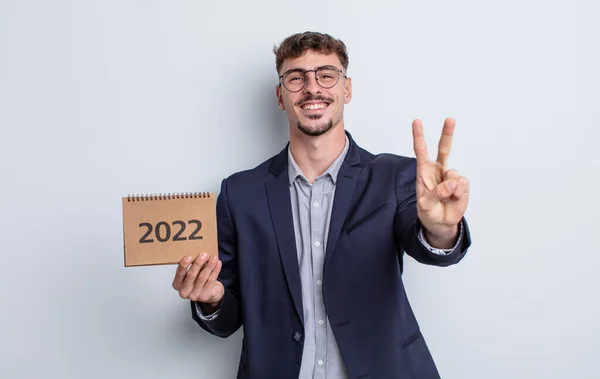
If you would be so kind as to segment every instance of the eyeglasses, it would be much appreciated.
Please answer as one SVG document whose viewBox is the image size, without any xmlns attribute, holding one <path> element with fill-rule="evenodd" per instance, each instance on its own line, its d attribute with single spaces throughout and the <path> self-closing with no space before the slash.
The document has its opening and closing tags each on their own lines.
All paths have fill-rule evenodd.
<svg viewBox="0 0 600 379">
<path fill-rule="evenodd" d="M 334 66 L 328 65 L 320 67 L 315 70 L 293 69 L 287 71 L 279 77 L 280 82 L 289 92 L 297 92 L 303 89 L 308 81 L 308 72 L 314 72 L 316 81 L 322 88 L 327 89 L 334 87 L 340 79 L 340 72 L 344 78 L 347 78 L 343 71 Z"/>
</svg>

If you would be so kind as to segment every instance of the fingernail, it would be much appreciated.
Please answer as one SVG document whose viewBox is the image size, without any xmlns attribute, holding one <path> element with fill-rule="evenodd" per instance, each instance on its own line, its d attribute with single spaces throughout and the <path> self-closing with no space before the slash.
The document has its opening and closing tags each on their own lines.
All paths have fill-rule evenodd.
<svg viewBox="0 0 600 379">
<path fill-rule="evenodd" d="M 191 258 L 192 259 L 190 256 L 186 256 L 184 259 L 184 262 L 187 263 L 191 262 Z"/>
<path fill-rule="evenodd" d="M 202 253 L 200 256 L 201 259 L 205 259 L 206 257 L 206 253 Z"/>
</svg>

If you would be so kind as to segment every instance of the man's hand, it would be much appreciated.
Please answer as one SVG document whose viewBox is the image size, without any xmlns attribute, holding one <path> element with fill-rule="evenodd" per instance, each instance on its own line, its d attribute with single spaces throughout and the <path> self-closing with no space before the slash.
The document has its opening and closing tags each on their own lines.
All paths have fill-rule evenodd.
<svg viewBox="0 0 600 379">
<path fill-rule="evenodd" d="M 451 147 L 453 134 L 455 126 L 455 119 L 446 119 L 443 128 L 441 137 L 439 142 L 437 160 L 433 162 L 429 161 L 427 149 L 423 133 L 423 126 L 421 120 L 415 120 L 412 125 L 413 129 L 414 148 L 417 161 L 417 170 L 416 189 L 418 217 L 424 227 L 428 241 L 436 248 L 451 248 L 456 241 L 458 230 L 458 225 L 467 208 L 469 193 L 469 183 L 467 179 L 460 176 L 456 170 L 448 170 L 447 162 Z"/>
<path fill-rule="evenodd" d="M 179 263 L 173 282 L 173 288 L 178 291 L 180 296 L 185 299 L 199 302 L 203 311 L 208 314 L 217 310 L 224 295 L 224 287 L 217 279 L 223 263 L 215 256 L 208 258 L 208 255 L 203 253 L 199 255 L 188 270 L 188 267 L 192 261 L 192 257 L 184 257 Z"/>
</svg>

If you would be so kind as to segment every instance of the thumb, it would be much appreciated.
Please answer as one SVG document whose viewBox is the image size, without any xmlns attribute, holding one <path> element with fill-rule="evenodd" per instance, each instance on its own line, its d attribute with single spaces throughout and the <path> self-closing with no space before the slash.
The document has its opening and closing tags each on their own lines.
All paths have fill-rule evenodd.
<svg viewBox="0 0 600 379">
<path fill-rule="evenodd" d="M 451 179 L 443 182 L 439 184 L 431 191 L 429 191 L 425 194 L 423 196 L 421 200 L 421 206 L 424 211 L 427 211 L 431 209 L 440 202 L 444 203 L 450 200 L 453 194 L 458 187 L 457 179 Z"/>
<path fill-rule="evenodd" d="M 449 201 L 452 196 L 458 187 L 458 179 L 450 179 L 445 181 L 444 181 L 435 187 L 433 194 L 437 200 L 444 202 Z"/>
</svg>

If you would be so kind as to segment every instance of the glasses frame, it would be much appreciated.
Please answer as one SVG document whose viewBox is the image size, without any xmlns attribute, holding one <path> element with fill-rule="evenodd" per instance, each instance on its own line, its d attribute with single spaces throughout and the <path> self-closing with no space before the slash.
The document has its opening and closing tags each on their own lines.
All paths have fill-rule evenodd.
<svg viewBox="0 0 600 379">
<path fill-rule="evenodd" d="M 279 76 L 279 87 L 283 86 L 287 91 L 294 93 L 302 91 L 306 86 L 308 82 L 308 72 L 314 72 L 315 80 L 320 87 L 324 89 L 329 89 L 334 87 L 338 84 L 340 77 L 342 76 L 347 80 L 347 76 L 343 70 L 339 69 L 335 66 L 331 65 L 324 65 L 326 66 L 321 66 L 315 69 L 310 70 L 306 70 L 298 68 L 295 68 L 288 70 Z M 298 72 L 303 73 L 305 80 L 303 85 L 300 89 L 293 91 L 286 87 L 282 79 L 288 72 Z M 336 70 L 338 73 L 337 79 L 333 85 L 327 87 L 322 85 L 319 81 L 317 77 L 317 71 L 321 70 L 323 69 L 329 69 Z M 343 75 L 340 76 L 339 73 Z"/>
</svg>

